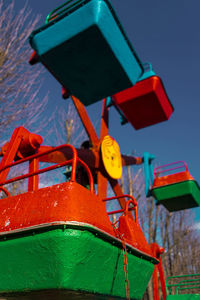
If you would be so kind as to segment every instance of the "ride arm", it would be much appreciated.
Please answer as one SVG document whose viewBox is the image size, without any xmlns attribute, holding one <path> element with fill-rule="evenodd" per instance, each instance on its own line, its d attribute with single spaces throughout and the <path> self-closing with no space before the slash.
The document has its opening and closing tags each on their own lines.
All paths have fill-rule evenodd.
<svg viewBox="0 0 200 300">
<path fill-rule="evenodd" d="M 150 154 L 147 152 L 145 152 L 144 155 L 143 160 L 144 164 L 145 182 L 145 193 L 146 197 L 150 197 L 151 196 L 150 185 L 153 184 L 154 178 L 154 174 L 152 162 L 154 158 L 155 160 L 155 156 Z"/>
</svg>

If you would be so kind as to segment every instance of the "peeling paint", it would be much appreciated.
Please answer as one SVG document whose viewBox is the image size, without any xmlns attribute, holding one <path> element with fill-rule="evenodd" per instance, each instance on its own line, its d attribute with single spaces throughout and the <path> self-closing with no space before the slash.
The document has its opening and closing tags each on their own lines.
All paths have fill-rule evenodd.
<svg viewBox="0 0 200 300">
<path fill-rule="evenodd" d="M 10 220 L 8 219 L 5 223 L 5 227 L 6 227 L 10 225 Z"/>
</svg>

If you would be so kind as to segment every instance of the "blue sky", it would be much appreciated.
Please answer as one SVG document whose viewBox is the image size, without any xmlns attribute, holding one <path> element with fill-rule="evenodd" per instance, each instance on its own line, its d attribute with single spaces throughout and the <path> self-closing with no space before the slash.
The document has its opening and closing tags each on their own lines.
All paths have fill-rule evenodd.
<svg viewBox="0 0 200 300">
<path fill-rule="evenodd" d="M 199 136 L 200 122 L 200 82 L 199 78 L 200 68 L 200 36 L 199 32 L 200 28 L 200 20 L 199 16 L 200 6 L 200 0 L 151 0 L 113 0 L 111 1 L 128 36 L 140 58 L 144 62 L 151 62 L 157 75 L 161 77 L 163 81 L 169 97 L 175 109 L 175 110 L 169 121 L 137 131 L 133 129 L 130 125 L 121 126 L 118 116 L 112 108 L 111 112 L 110 125 L 110 133 L 118 142 L 123 153 L 129 154 L 134 150 L 137 155 L 142 155 L 144 151 L 148 151 L 156 156 L 156 162 L 160 165 L 180 160 L 184 160 L 188 165 L 190 171 L 194 178 L 200 183 L 200 140 Z M 46 16 L 49 12 L 57 6 L 63 3 L 63 1 L 53 0 L 44 1 L 34 0 L 16 0 L 16 8 L 20 8 L 27 2 L 32 9 L 33 14 L 41 14 L 41 24 L 43 24 Z M 61 108 L 65 103 L 61 98 L 60 87 L 50 74 L 44 71 L 44 84 L 43 89 L 49 91 L 49 96 L 52 108 L 56 98 Z M 94 121 L 100 117 L 101 103 L 96 104 L 88 107 L 89 114 Z M 200 207 L 196 211 L 200 216 Z"/>
</svg>

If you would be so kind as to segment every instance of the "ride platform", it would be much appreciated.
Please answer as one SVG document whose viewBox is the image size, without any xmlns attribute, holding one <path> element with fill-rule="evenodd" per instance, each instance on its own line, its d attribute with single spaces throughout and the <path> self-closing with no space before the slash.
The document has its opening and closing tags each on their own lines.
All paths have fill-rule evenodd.
<svg viewBox="0 0 200 300">
<path fill-rule="evenodd" d="M 133 197 L 127 196 L 131 199 L 127 202 L 119 218 L 118 227 L 110 222 L 109 214 L 106 210 L 105 201 L 111 201 L 110 197 L 103 200 L 95 194 L 92 175 L 86 164 L 78 158 L 75 148 L 70 145 L 61 145 L 50 150 L 31 155 L 6 166 L 1 165 L 0 179 L 0 187 L 12 182 L 28 178 L 28 192 L 13 196 L 8 193 L 6 198 L 0 200 L 0 258 L 1 262 L 0 283 L 0 296 L 6 299 L 96 299 L 124 299 L 127 293 L 124 268 L 128 270 L 128 280 L 130 288 L 130 299 L 141 300 L 154 270 L 154 265 L 159 263 L 147 242 L 138 222 L 137 203 Z M 39 174 L 68 164 L 72 165 L 70 181 L 39 189 L 37 178 Z M 70 148 L 73 155 L 72 159 L 63 162 L 40 170 L 36 161 L 53 157 L 52 152 L 57 152 L 66 147 Z M 29 160 L 29 173 L 6 180 L 3 172 L 7 169 Z M 77 163 L 81 164 L 89 178 L 89 190 L 80 184 L 76 182 L 76 171 Z M 7 156 L 10 156 L 7 149 L 5 156 L 1 161 L 6 162 Z M 34 168 L 31 170 L 32 162 L 34 162 Z M 133 217 L 131 213 L 132 209 L 135 213 Z M 124 255 L 127 259 L 124 263 Z M 132 207 L 128 207 L 131 202 Z"/>
<path fill-rule="evenodd" d="M 53 295 L 62 299 L 68 295 L 73 299 L 79 299 L 80 295 L 85 295 L 102 299 L 111 299 L 117 297 L 123 299 L 125 295 L 122 241 L 116 237 L 109 219 L 104 208 L 104 203 L 89 191 L 76 183 L 69 182 L 38 190 L 34 193 L 30 192 L 15 196 L 2 199 L 0 209 L 2 217 L 0 223 L 0 254 L 1 262 L 0 285 L 0 295 L 6 298 L 20 299 L 24 297 L 35 299 L 40 295 L 41 299 L 53 290 Z M 127 256 L 129 271 L 130 294 L 132 299 L 141 299 L 154 269 L 157 260 L 152 256 L 144 237 L 140 236 L 142 232 L 135 226 L 135 245 L 127 244 Z M 102 219 L 96 218 L 97 214 Z"/>
</svg>

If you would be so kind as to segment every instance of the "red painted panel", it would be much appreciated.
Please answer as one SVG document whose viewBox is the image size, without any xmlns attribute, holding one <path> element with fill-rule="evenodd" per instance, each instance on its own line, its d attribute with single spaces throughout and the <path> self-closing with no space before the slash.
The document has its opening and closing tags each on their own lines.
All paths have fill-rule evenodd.
<svg viewBox="0 0 200 300">
<path fill-rule="evenodd" d="M 172 174 L 164 176 L 158 177 L 155 178 L 153 184 L 153 188 L 155 188 L 172 184 L 184 181 L 190 180 L 194 180 L 194 179 L 189 172 L 190 171 L 182 171 L 184 172 L 175 173 L 177 174 Z"/>
<path fill-rule="evenodd" d="M 149 246 L 143 233 L 140 227 L 141 226 L 127 214 L 126 216 L 121 216 L 119 219 L 119 232 L 124 235 L 123 236 L 126 242 L 130 244 L 134 244 L 135 247 L 140 250 L 151 255 L 151 251 Z"/>
<path fill-rule="evenodd" d="M 135 129 L 140 129 L 151 125 L 156 124 L 169 119 L 173 111 L 173 107 L 169 100 L 164 87 L 161 80 L 158 76 L 153 76 L 138 82 L 132 87 L 114 95 L 113 98 L 116 104 L 121 110 L 124 114 L 128 121 L 132 124 Z"/>
<path fill-rule="evenodd" d="M 100 229 L 113 236 L 116 236 L 102 200 L 97 196 L 82 186 L 75 182 L 68 182 L 15 196 L 5 198 L 0 201 L 0 233 L 2 234 L 10 231 L 27 229 L 33 226 L 37 226 L 47 224 L 54 222 L 67 222 L 71 221 L 87 223 Z M 128 217 L 129 222 L 131 222 L 131 229 L 134 234 L 134 238 L 128 238 L 127 242 L 136 248 L 150 255 L 152 255 L 151 249 L 146 241 L 143 233 L 139 225 L 133 219 Z M 125 227 L 124 231 L 128 231 Z"/>
<path fill-rule="evenodd" d="M 0 221 L 0 232 L 2 232 L 31 227 L 46 223 L 64 221 L 62 222 L 71 221 L 84 222 L 96 226 L 109 233 L 113 234 L 112 226 L 106 213 L 104 205 L 100 199 L 85 188 L 75 182 L 67 182 L 38 190 L 33 192 L 29 192 L 19 195 L 2 199 L 0 205 L 0 212 L 1 216 Z"/>
</svg>

